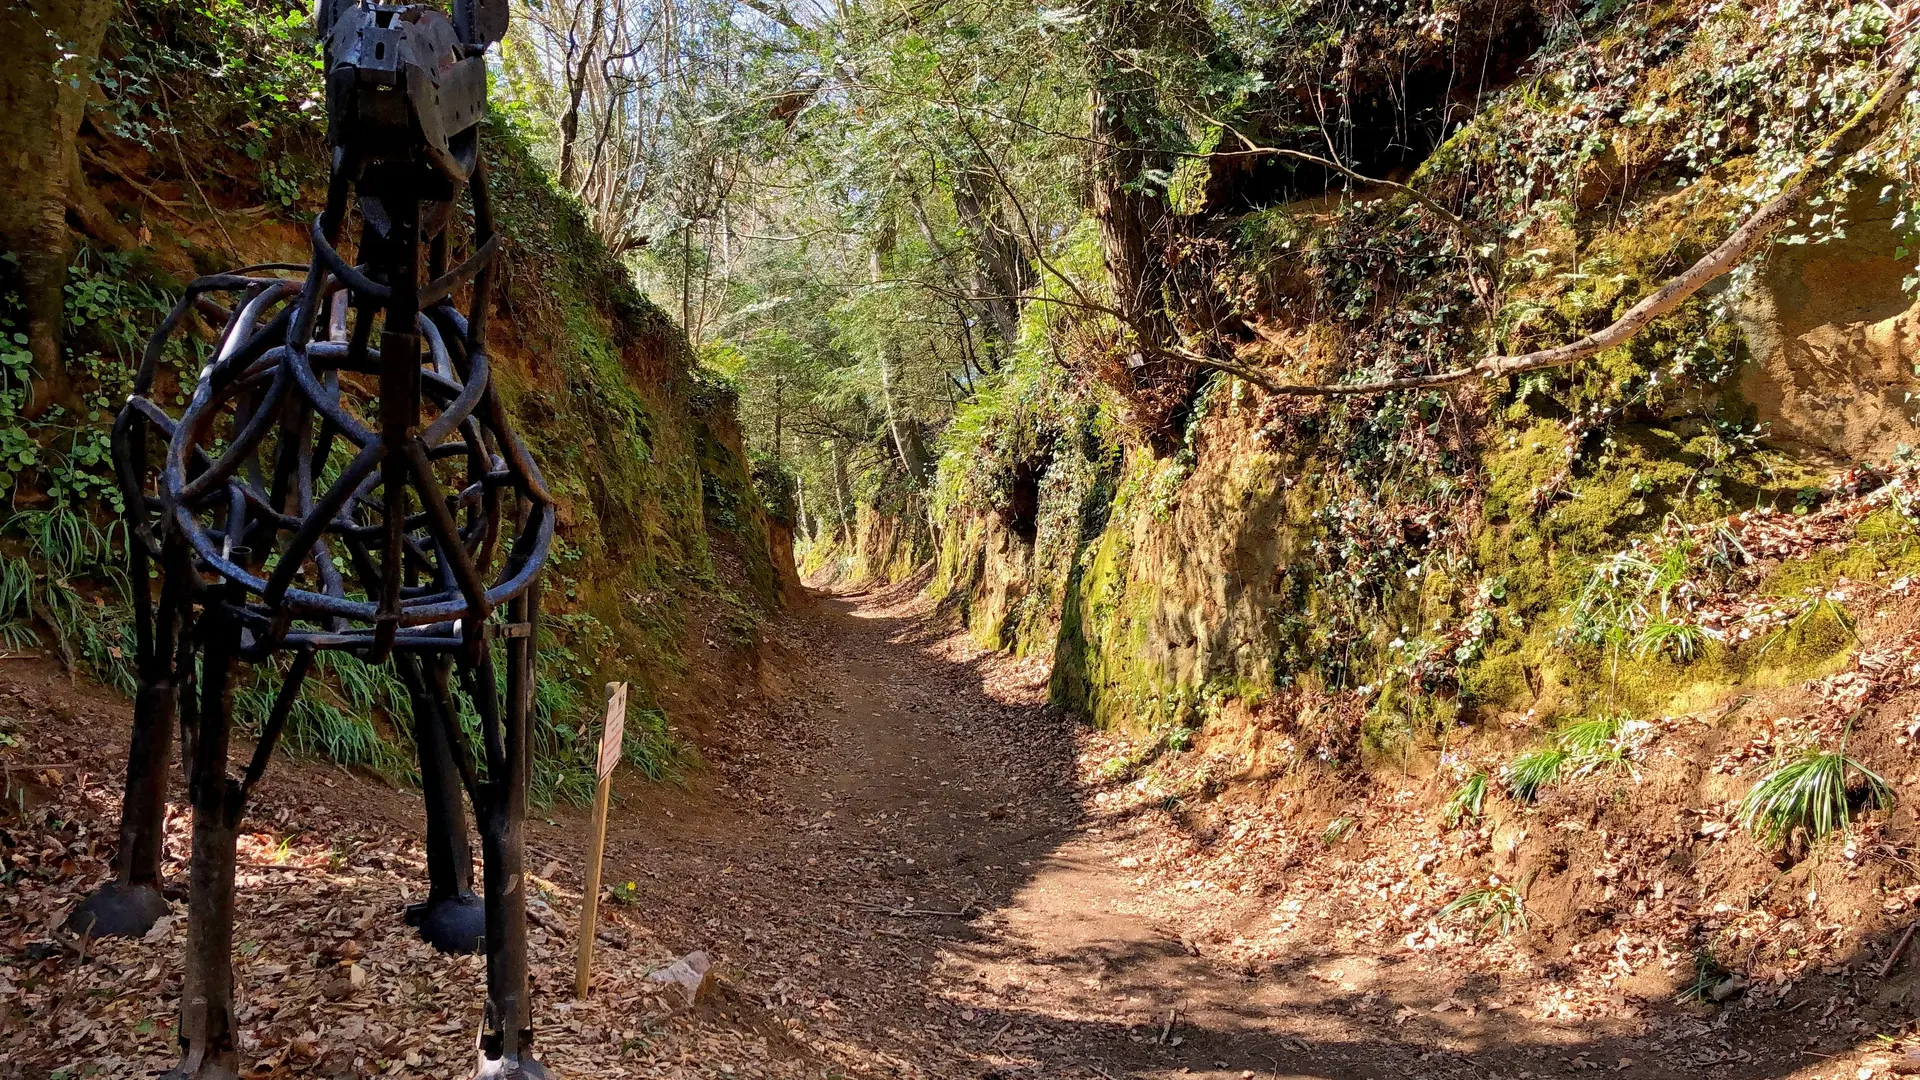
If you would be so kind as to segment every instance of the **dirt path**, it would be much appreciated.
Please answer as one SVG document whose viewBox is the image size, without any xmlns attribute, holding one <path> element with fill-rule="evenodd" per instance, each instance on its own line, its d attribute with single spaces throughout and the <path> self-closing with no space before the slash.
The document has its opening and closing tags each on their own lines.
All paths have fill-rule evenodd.
<svg viewBox="0 0 1920 1080">
<path fill-rule="evenodd" d="M 719 956 L 730 981 L 805 1007 L 790 1011 L 875 1054 L 938 1076 L 1156 1074 L 1178 1072 L 1268 1075 L 1286 1047 L 1273 1039 L 1229 1040 L 1196 1036 L 1195 1010 L 1228 1007 L 1245 993 L 1242 979 L 1190 953 L 1178 935 L 1128 911 L 1129 887 L 1098 837 L 1086 834 L 1076 776 L 1077 724 L 1044 705 L 1044 673 L 972 652 L 899 605 L 828 597 L 790 632 L 803 696 L 818 703 L 812 714 L 788 716 L 811 733 L 753 761 L 723 761 L 719 772 L 739 778 L 714 795 L 727 808 L 629 824 L 610 839 L 610 865 L 661 886 L 662 905 L 643 917 L 688 930 L 695 942 Z"/>
<path fill-rule="evenodd" d="M 1126 829 L 1088 819 L 1075 763 L 1082 729 L 1045 705 L 1044 671 L 979 654 L 918 615 L 912 605 L 867 596 L 822 599 L 816 611 L 786 630 L 799 677 L 793 695 L 818 705 L 786 714 L 785 742 L 773 751 L 717 763 L 728 782 L 695 814 L 657 815 L 617 830 L 608 849 L 615 871 L 653 884 L 644 918 L 716 954 L 728 980 L 769 1011 L 890 1068 L 939 1076 L 1401 1076 L 1406 1062 L 1425 1059 L 1418 1076 L 1477 1071 L 1464 1059 L 1331 1026 L 1294 988 L 1213 962 L 1150 904 L 1121 867 Z"/>
<path fill-rule="evenodd" d="M 653 885 L 643 919 L 715 954 L 736 997 L 733 1021 L 757 1013 L 830 1046 L 859 1072 L 948 1077 L 1547 1077 L 1603 1069 L 1623 1076 L 1812 1077 L 1808 1067 L 1861 1056 L 1858 1034 L 1803 1038 L 1775 1018 L 1677 1011 L 1654 1022 L 1593 1012 L 1554 1023 L 1542 980 L 1452 970 L 1389 943 L 1328 940 L 1279 964 L 1244 967 L 1211 955 L 1223 917 L 1258 933 L 1273 900 L 1153 887 L 1126 869 L 1153 826 L 1130 815 L 1096 812 L 1084 729 L 1045 704 L 1045 670 L 977 651 L 907 600 L 883 594 L 825 599 L 783 630 L 793 676 L 787 712 L 774 711 L 759 749 L 716 761 L 723 785 L 692 814 L 652 815 L 617 832 L 610 857 Z"/>
</svg>

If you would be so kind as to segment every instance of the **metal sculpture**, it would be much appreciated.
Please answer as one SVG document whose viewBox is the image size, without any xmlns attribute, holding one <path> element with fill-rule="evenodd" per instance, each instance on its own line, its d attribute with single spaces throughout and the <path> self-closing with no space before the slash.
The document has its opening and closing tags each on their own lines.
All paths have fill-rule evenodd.
<svg viewBox="0 0 1920 1080">
<path fill-rule="evenodd" d="M 451 18 L 428 6 L 321 0 L 331 170 L 326 205 L 313 227 L 310 266 L 264 265 L 195 280 L 149 342 L 133 393 L 114 426 L 114 455 L 127 506 L 136 613 L 138 684 L 115 879 L 76 910 L 71 925 L 94 934 L 143 934 L 167 907 L 158 887 L 171 732 L 178 723 L 193 815 L 187 954 L 174 1080 L 225 1080 L 238 1072 L 231 958 L 237 827 L 308 676 L 330 651 L 392 664 L 408 691 L 427 807 L 429 894 L 406 918 L 443 951 L 487 950 L 487 992 L 477 1077 L 545 1078 L 531 1045 L 522 836 L 541 572 L 555 528 L 551 497 L 494 390 L 486 350 L 487 303 L 498 244 L 478 142 L 486 91 L 485 50 L 506 32 L 506 0 L 456 0 Z M 195 310 L 219 328 L 213 352 L 177 421 L 150 398 L 165 345 Z M 234 684 L 239 661 L 277 670 L 281 682 L 241 777 L 228 772 Z M 474 897 L 461 787 L 473 805 L 482 845 L 484 903 Z M 476 763 L 453 686 L 454 675 L 479 722 Z M 355 260 L 340 251 L 352 201 L 361 227 Z M 456 290 L 472 287 L 466 315 L 454 307 Z"/>
</svg>

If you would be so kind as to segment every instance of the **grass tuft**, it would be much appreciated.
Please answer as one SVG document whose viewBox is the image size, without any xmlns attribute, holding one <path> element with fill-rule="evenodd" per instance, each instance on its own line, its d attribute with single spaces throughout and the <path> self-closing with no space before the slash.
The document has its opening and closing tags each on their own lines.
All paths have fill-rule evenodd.
<svg viewBox="0 0 1920 1080">
<path fill-rule="evenodd" d="M 1701 628 L 1695 625 L 1671 621 L 1663 617 L 1650 623 L 1635 636 L 1632 647 L 1635 658 L 1643 660 L 1662 654 L 1669 655 L 1677 663 L 1685 664 L 1699 657 L 1704 649 L 1705 636 Z"/>
<path fill-rule="evenodd" d="M 1508 792 L 1517 802 L 1533 802 L 1541 791 L 1557 783 L 1569 757 L 1566 750 L 1556 745 L 1532 750 L 1517 757 L 1504 769 L 1504 779 Z"/>
<path fill-rule="evenodd" d="M 1498 932 L 1504 936 L 1516 929 L 1527 930 L 1528 918 L 1521 896 L 1512 886 L 1496 882 L 1465 891 L 1441 909 L 1440 917 L 1465 917 L 1476 921 L 1482 929 L 1497 927 Z"/>
<path fill-rule="evenodd" d="M 1855 620 L 1842 603 L 1828 596 L 1813 596 L 1806 601 L 1792 619 L 1767 638 L 1759 650 L 1759 655 L 1765 655 L 1779 645 L 1790 640 L 1806 640 L 1823 620 L 1851 640 L 1858 641 Z"/>
<path fill-rule="evenodd" d="M 1631 754 L 1635 740 L 1648 726 L 1617 713 L 1573 721 L 1554 734 L 1549 745 L 1517 756 L 1502 773 L 1508 792 L 1517 802 L 1535 801 L 1541 792 L 1568 777 L 1586 776 L 1605 771 L 1632 770 Z"/>
<path fill-rule="evenodd" d="M 1343 815 L 1332 819 L 1322 831 L 1321 840 L 1324 846 L 1331 847 L 1341 842 L 1351 835 L 1358 823 L 1355 817 Z"/>
<path fill-rule="evenodd" d="M 1840 750 L 1808 749 L 1795 758 L 1778 765 L 1756 783 L 1743 800 L 1738 812 L 1738 821 L 1769 847 L 1784 841 L 1797 828 L 1804 829 L 1812 842 L 1850 827 L 1851 808 L 1847 782 L 1849 774 L 1857 774 L 1865 785 L 1862 806 L 1887 807 L 1894 802 L 1894 791 L 1885 779 L 1844 753 L 1844 741 Z"/>
<path fill-rule="evenodd" d="M 1681 1002 L 1707 1003 L 1713 1001 L 1713 993 L 1732 973 L 1720 959 L 1712 947 L 1703 946 L 1696 949 L 1693 955 L 1694 972 L 1688 983 L 1681 988 L 1678 997 Z"/>
<path fill-rule="evenodd" d="M 1489 784 L 1489 774 L 1484 770 L 1475 770 L 1453 792 L 1444 806 L 1444 818 L 1449 827 L 1456 827 L 1468 820 L 1477 820 L 1484 814 L 1484 806 Z"/>
</svg>

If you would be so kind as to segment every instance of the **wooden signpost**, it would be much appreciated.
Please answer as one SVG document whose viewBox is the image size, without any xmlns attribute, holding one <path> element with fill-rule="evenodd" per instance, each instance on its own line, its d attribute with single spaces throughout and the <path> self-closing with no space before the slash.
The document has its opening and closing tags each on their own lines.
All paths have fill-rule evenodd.
<svg viewBox="0 0 1920 1080">
<path fill-rule="evenodd" d="M 607 683 L 606 688 L 607 701 L 599 753 L 591 832 L 588 848 L 580 925 L 576 979 L 576 999 L 587 998 L 595 937 L 603 852 L 609 807 L 611 774 L 622 755 L 627 683 Z"/>
</svg>

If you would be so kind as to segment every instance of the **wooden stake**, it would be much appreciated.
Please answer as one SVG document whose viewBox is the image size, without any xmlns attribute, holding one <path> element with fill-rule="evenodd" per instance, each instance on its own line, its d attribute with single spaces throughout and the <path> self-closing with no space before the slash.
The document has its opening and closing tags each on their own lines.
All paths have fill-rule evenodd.
<svg viewBox="0 0 1920 1080">
<path fill-rule="evenodd" d="M 577 999 L 587 998 L 595 938 L 604 846 L 610 797 L 611 774 L 622 753 L 627 683 L 607 683 L 606 688 L 607 702 L 598 762 L 591 831 L 586 854 L 587 859 L 580 924 L 575 993 Z"/>
</svg>

